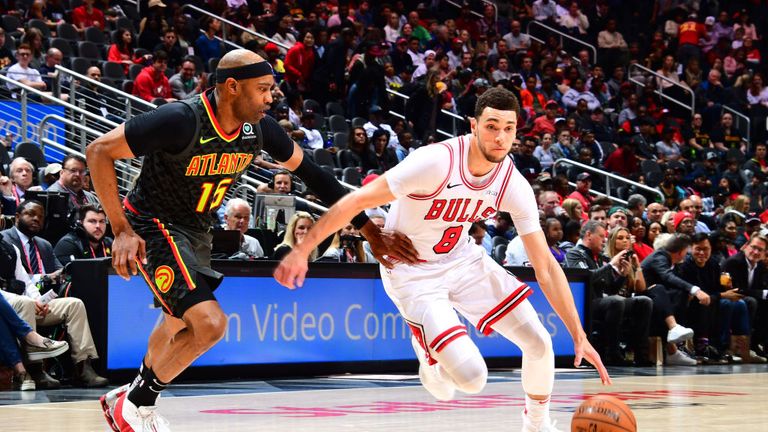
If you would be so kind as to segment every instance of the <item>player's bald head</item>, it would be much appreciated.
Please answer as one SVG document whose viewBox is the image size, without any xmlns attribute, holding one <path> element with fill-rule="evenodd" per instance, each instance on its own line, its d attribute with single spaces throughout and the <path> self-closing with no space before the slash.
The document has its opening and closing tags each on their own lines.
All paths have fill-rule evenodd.
<svg viewBox="0 0 768 432">
<path fill-rule="evenodd" d="M 216 69 L 225 69 L 248 65 L 260 62 L 265 61 L 261 56 L 249 50 L 243 49 L 235 49 L 225 54 L 220 60 Z"/>
</svg>

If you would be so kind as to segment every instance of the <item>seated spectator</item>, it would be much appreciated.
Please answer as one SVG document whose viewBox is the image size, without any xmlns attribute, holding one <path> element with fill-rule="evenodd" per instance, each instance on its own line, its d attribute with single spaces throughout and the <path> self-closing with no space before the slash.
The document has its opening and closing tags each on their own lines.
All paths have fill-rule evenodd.
<svg viewBox="0 0 768 432">
<path fill-rule="evenodd" d="M 82 156 L 70 154 L 65 156 L 62 162 L 62 168 L 59 180 L 48 188 L 47 190 L 51 192 L 62 192 L 69 195 L 68 201 L 70 216 L 83 205 L 88 204 L 100 205 L 99 201 L 95 194 L 84 189 L 84 180 L 87 169 L 86 160 Z"/>
<path fill-rule="evenodd" d="M 373 144 L 374 153 L 377 163 L 377 170 L 386 171 L 397 165 L 399 161 L 394 149 L 388 146 L 389 140 L 389 132 L 383 129 L 377 129 L 373 134 L 371 140 Z"/>
<path fill-rule="evenodd" d="M 493 238 L 498 236 L 505 238 L 508 242 L 516 237 L 516 232 L 513 226 L 511 215 L 506 212 L 499 212 L 494 216 L 493 220 L 486 221 L 486 232 L 482 244 L 488 254 L 492 256 L 492 250 Z"/>
<path fill-rule="evenodd" d="M 580 242 L 568 251 L 565 258 L 564 267 L 577 268 L 590 270 L 591 303 L 592 319 L 601 321 L 600 342 L 595 345 L 602 354 L 605 362 L 609 364 L 625 364 L 619 345 L 620 327 L 623 320 L 624 300 L 618 293 L 618 288 L 625 285 L 628 268 L 628 261 L 621 262 L 627 252 L 623 251 L 610 260 L 603 253 L 606 236 L 605 226 L 601 222 L 589 221 L 582 226 Z"/>
<path fill-rule="evenodd" d="M 252 210 L 247 201 L 239 198 L 231 198 L 227 203 L 224 215 L 224 228 L 228 230 L 238 230 L 242 235 L 242 239 L 240 251 L 247 259 L 264 258 L 264 252 L 262 247 L 257 239 L 247 234 L 246 233 L 249 227 Z"/>
<path fill-rule="evenodd" d="M 12 390 L 31 391 L 36 389 L 35 381 L 27 371 L 22 361 L 22 356 L 17 341 L 21 342 L 25 348 L 26 355 L 35 361 L 55 357 L 67 351 L 70 345 L 65 341 L 56 341 L 43 337 L 22 320 L 5 298 L 5 291 L 0 297 L 0 365 L 13 367 L 13 375 L 11 379 Z M 6 249 L 11 246 L 2 242 L 5 256 L 2 264 L 4 272 L 11 272 L 7 274 L 12 278 L 14 269 L 19 258 L 17 249 Z M 9 254 L 11 250 L 15 251 L 11 255 Z"/>
<path fill-rule="evenodd" d="M 113 240 L 105 235 L 107 227 L 106 215 L 103 209 L 93 204 L 85 204 L 78 209 L 78 221 L 73 230 L 59 240 L 54 249 L 54 253 L 61 264 L 65 266 L 73 260 L 99 258 L 111 256 L 111 252 Z"/>
<path fill-rule="evenodd" d="M 372 138 L 373 133 L 378 129 L 384 129 L 390 134 L 388 146 L 395 148 L 399 144 L 397 135 L 390 125 L 383 122 L 383 117 L 384 111 L 379 105 L 370 106 L 368 120 L 363 126 L 369 139 Z"/>
<path fill-rule="evenodd" d="M 661 140 L 656 143 L 657 158 L 660 163 L 662 163 L 681 160 L 682 156 L 680 144 L 674 140 L 674 136 L 675 130 L 668 126 L 663 129 Z"/>
<path fill-rule="evenodd" d="M 592 179 L 590 173 L 586 172 L 582 172 L 577 177 L 576 186 L 576 190 L 571 193 L 568 197 L 578 200 L 582 204 L 582 208 L 590 208 L 595 199 L 589 192 L 592 184 Z"/>
<path fill-rule="evenodd" d="M 204 72 L 198 75 L 194 61 L 189 60 L 185 60 L 181 65 L 180 71 L 169 78 L 169 83 L 173 97 L 180 100 L 186 99 L 201 94 L 207 85 L 207 78 Z"/>
<path fill-rule="evenodd" d="M 169 82 L 165 74 L 167 67 L 167 54 L 163 51 L 158 51 L 153 54 L 152 65 L 143 68 L 134 81 L 133 94 L 147 101 L 152 102 L 159 99 L 168 102 L 176 100 L 173 96 Z"/>
<path fill-rule="evenodd" d="M 560 244 L 563 238 L 563 228 L 561 222 L 556 218 L 547 218 L 545 222 L 545 227 L 544 232 L 549 248 L 555 259 L 561 266 L 565 260 L 566 250 L 563 249 Z"/>
<path fill-rule="evenodd" d="M 87 27 L 96 27 L 103 31 L 105 28 L 106 22 L 104 14 L 100 9 L 94 6 L 95 0 L 83 0 L 83 4 L 77 7 L 72 10 L 72 23 L 80 32 L 84 32 Z"/>
<path fill-rule="evenodd" d="M 115 104 L 115 100 L 107 95 L 108 91 L 90 81 L 86 81 L 81 83 L 78 89 L 78 96 L 85 101 L 85 109 L 92 113 L 106 118 L 118 124 L 126 121 L 121 117 L 116 114 L 118 110 L 123 108 L 119 104 Z M 98 66 L 90 66 L 86 72 L 86 76 L 97 82 L 101 82 L 102 73 Z M 101 122 L 86 117 L 86 123 L 94 129 L 108 131 L 108 127 Z"/>
<path fill-rule="evenodd" d="M 45 57 L 45 62 L 38 70 L 44 83 L 46 84 L 46 89 L 54 90 L 54 82 L 57 76 L 59 76 L 59 84 L 65 91 L 69 86 L 72 78 L 68 75 L 59 75 L 55 66 L 62 64 L 63 54 L 59 49 L 51 47 L 47 51 Z M 68 94 L 60 94 L 61 100 L 67 100 Z"/>
<path fill-rule="evenodd" d="M 280 54 L 286 57 L 287 51 L 297 43 L 293 28 L 293 19 L 291 15 L 285 15 L 278 21 L 278 25 L 275 34 L 272 35 L 272 39 L 288 47 L 288 49 L 279 46 Z"/>
<path fill-rule="evenodd" d="M 161 50 L 167 53 L 168 59 L 168 67 L 173 71 L 177 71 L 183 64 L 185 55 L 178 41 L 178 37 L 176 31 L 173 27 L 168 27 L 163 32 L 163 40 L 161 44 L 156 45 L 152 51 L 156 52 Z"/>
<path fill-rule="evenodd" d="M 623 139 L 619 148 L 611 153 L 606 160 L 604 166 L 606 170 L 616 173 L 628 178 L 636 178 L 638 173 L 640 172 L 640 161 L 635 152 L 635 143 L 628 139 Z"/>
<path fill-rule="evenodd" d="M 586 89 L 584 80 L 579 77 L 574 80 L 572 88 L 563 94 L 562 101 L 566 108 L 570 111 L 575 110 L 579 101 L 584 100 L 587 104 L 588 111 L 592 111 L 601 106 L 600 103 L 594 95 Z"/>
<path fill-rule="evenodd" d="M 23 43 L 17 48 L 16 55 L 17 62 L 8 68 L 6 76 L 10 79 L 18 81 L 23 84 L 41 91 L 47 90 L 47 86 L 43 80 L 38 70 L 31 66 L 32 49 L 28 44 Z M 9 82 L 5 84 L 8 89 L 15 93 L 17 86 Z"/>
<path fill-rule="evenodd" d="M 276 246 L 272 258 L 274 260 L 280 260 L 291 251 L 294 246 L 302 242 L 314 223 L 314 219 L 311 214 L 304 212 L 298 211 L 293 214 L 286 227 L 283 242 Z M 316 248 L 310 253 L 309 260 L 314 261 L 319 254 Z"/>
<path fill-rule="evenodd" d="M 43 205 L 36 201 L 23 201 L 17 209 L 16 226 L 2 232 L 3 239 L 17 248 L 21 253 L 24 272 L 18 271 L 17 279 L 21 280 L 26 286 L 24 296 L 4 292 L 3 294 L 19 315 L 34 329 L 41 326 L 65 324 L 70 342 L 71 354 L 76 370 L 76 382 L 85 387 L 105 387 L 108 383 L 106 379 L 96 374 L 91 365 L 91 359 L 99 358 L 92 337 L 84 304 L 80 299 L 72 297 L 58 297 L 44 305 L 39 302 L 41 295 L 36 283 L 38 279 L 59 281 L 63 267 L 54 254 L 50 243 L 38 236 L 42 230 L 45 221 Z M 38 365 L 34 367 L 30 366 L 30 370 L 38 388 L 59 388 L 60 382 L 52 378 Z"/>
<path fill-rule="evenodd" d="M 648 358 L 649 346 L 648 339 L 653 302 L 650 298 L 638 295 L 646 290 L 646 285 L 641 268 L 639 255 L 632 253 L 632 247 L 633 243 L 630 231 L 623 227 L 617 227 L 609 232 L 605 253 L 612 259 L 625 250 L 624 258 L 620 260 L 620 269 L 626 278 L 625 285 L 618 288 L 618 295 L 624 297 L 624 317 L 621 328 L 626 329 L 625 333 L 629 335 L 628 346 L 634 353 L 634 365 L 639 366 L 647 366 L 651 365 Z"/>
<path fill-rule="evenodd" d="M 107 60 L 111 62 L 120 63 L 124 65 L 124 72 L 126 76 L 128 75 L 130 66 L 135 63 L 142 63 L 151 60 L 151 54 L 144 54 L 146 55 L 134 58 L 134 38 L 132 32 L 126 28 L 119 28 L 115 34 L 117 38 L 109 47 L 107 55 Z"/>
<path fill-rule="evenodd" d="M 300 143 L 303 148 L 314 149 L 325 147 L 325 141 L 321 132 L 316 128 L 315 121 L 315 114 L 310 110 L 305 110 L 301 117 L 301 125 L 299 129 L 304 133 L 304 138 Z"/>
<path fill-rule="evenodd" d="M 358 230 L 350 223 L 340 230 L 336 232 L 328 248 L 316 261 L 328 261 L 348 263 L 368 263 L 375 262 L 375 259 L 364 250 L 364 238 L 360 235 Z"/>
<path fill-rule="evenodd" d="M 678 324 L 678 317 L 682 322 L 685 318 L 689 296 L 694 296 L 702 305 L 708 305 L 710 301 L 709 295 L 699 287 L 684 280 L 675 273 L 675 266 L 679 264 L 684 260 L 691 241 L 689 236 L 682 234 L 673 234 L 666 242 L 643 261 L 641 265 L 648 289 L 643 294 L 653 299 L 653 312 L 651 324 L 651 334 L 666 337 L 667 344 L 666 355 L 666 365 L 677 365 L 694 366 L 698 363 L 687 354 L 677 348 L 677 343 L 686 341 L 693 337 L 693 330 Z"/>
<path fill-rule="evenodd" d="M 705 359 L 705 363 L 716 364 L 727 363 L 723 355 L 730 346 L 730 335 L 748 336 L 750 333 L 747 306 L 743 299 L 744 296 L 731 286 L 721 284 L 721 268 L 711 257 L 712 248 L 707 234 L 699 233 L 693 236 L 691 253 L 680 266 L 680 276 L 686 281 L 701 287 L 711 298 L 709 305 L 704 305 L 695 299 L 690 302 L 689 310 L 691 325 L 696 336 L 695 350 L 696 355 Z"/>
<path fill-rule="evenodd" d="M 24 34 L 21 39 L 21 44 L 28 44 L 31 53 L 29 64 L 31 68 L 37 69 L 41 67 L 44 61 L 44 46 L 45 46 L 43 34 L 38 28 L 32 27 L 25 30 Z"/>
<path fill-rule="evenodd" d="M 12 51 L 5 45 L 7 35 L 4 28 L 0 27 L 0 68 L 4 68 L 10 65 L 14 62 L 13 58 L 14 58 Z"/>
<path fill-rule="evenodd" d="M 468 232 L 469 235 L 473 240 L 475 244 L 481 246 L 483 245 L 483 241 L 486 235 L 487 229 L 486 224 L 479 222 L 473 222 Z"/>
<path fill-rule="evenodd" d="M 311 31 L 305 30 L 301 35 L 300 40 L 293 45 L 287 52 L 284 63 L 285 71 L 284 79 L 292 88 L 301 92 L 305 92 L 310 90 L 310 80 L 317 61 L 314 49 L 315 41 L 315 37 Z"/>
<path fill-rule="evenodd" d="M 723 271 L 729 273 L 733 281 L 732 285 L 742 294 L 755 300 L 757 306 L 750 309 L 750 321 L 754 330 L 751 347 L 759 356 L 765 356 L 765 352 L 768 345 L 768 329 L 767 325 L 768 319 L 768 271 L 766 271 L 765 256 L 768 245 L 768 238 L 761 235 L 754 235 L 744 249 L 726 260 L 722 267 Z"/>
<path fill-rule="evenodd" d="M 208 60 L 212 58 L 218 58 L 222 57 L 222 43 L 216 37 L 221 28 L 221 20 L 210 16 L 205 16 L 203 19 L 200 27 L 204 31 L 195 42 L 195 54 L 200 57 L 204 64 L 207 64 Z"/>
<path fill-rule="evenodd" d="M 569 198 L 564 200 L 561 206 L 565 213 L 568 219 L 581 223 L 587 220 L 587 214 L 583 210 L 581 202 L 573 198 Z M 605 211 L 601 209 L 601 211 Z"/>
<path fill-rule="evenodd" d="M 608 230 L 612 230 L 619 226 L 626 228 L 628 223 L 627 217 L 628 218 L 626 209 L 620 206 L 614 206 L 609 209 L 607 216 L 607 224 Z"/>
<path fill-rule="evenodd" d="M 555 161 L 555 155 L 552 149 L 553 135 L 554 134 L 546 132 L 541 135 L 540 145 L 537 146 L 533 153 L 534 157 L 540 161 L 542 171 L 551 172 L 551 169 Z"/>
<path fill-rule="evenodd" d="M 634 235 L 634 240 L 632 247 L 640 262 L 643 262 L 647 256 L 654 252 L 653 248 L 647 243 L 647 229 L 644 220 L 640 217 L 632 217 L 629 223 L 630 232 L 633 237 Z"/>
<path fill-rule="evenodd" d="M 573 138 L 570 131 L 567 129 L 562 129 L 557 135 L 558 142 L 553 145 L 553 154 L 555 155 L 555 159 L 566 158 L 574 160 L 577 158 L 577 151 L 573 143 Z"/>
<path fill-rule="evenodd" d="M 292 174 L 283 168 L 274 174 L 273 179 L 269 183 L 260 185 L 257 189 L 259 193 L 271 193 L 287 195 L 292 194 L 294 190 L 293 179 Z"/>
<path fill-rule="evenodd" d="M 18 205 L 23 199 L 27 190 L 29 190 L 33 185 L 35 170 L 35 166 L 23 157 L 18 157 L 13 159 L 13 160 L 9 166 L 9 174 L 14 186 L 12 192 L 15 204 Z M 7 206 L 4 201 L 3 206 L 4 213 Z M 13 206 L 13 210 L 15 213 L 15 206 Z"/>
</svg>

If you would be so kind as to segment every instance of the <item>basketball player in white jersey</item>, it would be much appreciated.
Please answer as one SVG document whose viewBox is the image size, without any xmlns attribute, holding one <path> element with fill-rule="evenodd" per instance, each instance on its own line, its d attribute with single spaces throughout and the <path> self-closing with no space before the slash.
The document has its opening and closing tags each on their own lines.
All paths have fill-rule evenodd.
<svg viewBox="0 0 768 432">
<path fill-rule="evenodd" d="M 415 265 L 398 264 L 391 269 L 381 268 L 385 290 L 413 331 L 413 344 L 420 362 L 419 378 L 427 390 L 439 400 L 451 400 L 456 389 L 471 394 L 481 392 L 487 380 L 487 367 L 478 349 L 469 337 L 456 312 L 460 313 L 485 334 L 495 331 L 519 346 L 523 352 L 522 383 L 526 396 L 526 407 L 522 414 L 524 432 L 557 431 L 549 416 L 549 398 L 554 384 L 554 356 L 551 339 L 527 298 L 532 289 L 507 272 L 470 239 L 467 233 L 472 222 L 489 218 L 499 210 L 510 213 L 534 269 L 541 289 L 566 326 L 574 341 L 576 366 L 584 358 L 596 367 L 604 385 L 611 382 L 598 354 L 588 341 L 580 321 L 566 277 L 549 250 L 539 223 L 537 206 L 532 189 L 508 156 L 516 131 L 519 106 L 515 96 L 507 90 L 494 87 L 478 98 L 470 134 L 418 149 L 402 162 L 368 185 L 342 198 L 313 227 L 303 242 L 286 257 L 275 271 L 275 278 L 288 289 L 303 285 L 310 251 L 324 239 L 342 227 L 359 211 L 393 202 L 385 228 L 402 232 L 410 238 L 423 262 Z"/>
</svg>

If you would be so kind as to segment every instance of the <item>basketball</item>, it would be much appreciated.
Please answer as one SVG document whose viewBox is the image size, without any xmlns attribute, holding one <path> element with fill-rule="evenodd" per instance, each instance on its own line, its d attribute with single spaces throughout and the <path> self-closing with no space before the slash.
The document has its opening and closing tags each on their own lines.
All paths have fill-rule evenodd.
<svg viewBox="0 0 768 432">
<path fill-rule="evenodd" d="M 573 416 L 571 424 L 571 432 L 637 432 L 637 427 L 636 420 L 630 408 L 621 400 L 611 396 L 599 395 L 585 400 L 577 409 Z"/>
</svg>

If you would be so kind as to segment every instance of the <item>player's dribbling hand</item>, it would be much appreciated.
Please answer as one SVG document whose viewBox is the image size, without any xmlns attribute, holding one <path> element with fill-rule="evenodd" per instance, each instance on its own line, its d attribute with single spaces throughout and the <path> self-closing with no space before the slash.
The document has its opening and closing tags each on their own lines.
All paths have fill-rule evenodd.
<svg viewBox="0 0 768 432">
<path fill-rule="evenodd" d="M 308 270 L 308 265 L 307 258 L 303 256 L 295 250 L 286 255 L 275 270 L 273 275 L 277 282 L 290 289 L 294 289 L 303 286 L 306 274 Z"/>
<path fill-rule="evenodd" d="M 112 248 L 112 265 L 118 275 L 122 277 L 126 280 L 129 280 L 131 275 L 136 275 L 138 271 L 138 259 L 143 264 L 147 264 L 146 257 L 145 241 L 133 231 L 125 231 L 116 235 Z"/>
<path fill-rule="evenodd" d="M 598 353 L 585 337 L 584 337 L 574 341 L 574 347 L 575 353 L 574 366 L 578 367 L 581 365 L 582 359 L 585 359 L 597 369 L 603 385 L 611 385 L 612 383 L 611 379 Z"/>
<path fill-rule="evenodd" d="M 387 268 L 393 268 L 395 262 L 403 262 L 407 264 L 415 264 L 419 262 L 418 252 L 416 251 L 410 238 L 399 232 L 387 230 L 380 230 L 379 235 L 375 236 L 366 237 L 371 247 L 371 252 L 378 261 Z"/>
</svg>

